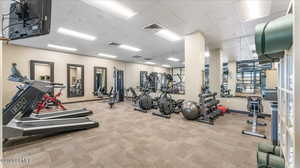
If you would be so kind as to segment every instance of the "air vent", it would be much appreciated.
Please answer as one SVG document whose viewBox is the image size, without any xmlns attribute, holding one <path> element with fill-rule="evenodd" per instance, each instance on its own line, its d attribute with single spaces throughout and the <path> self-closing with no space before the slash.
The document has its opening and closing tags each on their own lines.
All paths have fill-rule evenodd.
<svg viewBox="0 0 300 168">
<path fill-rule="evenodd" d="M 157 24 L 151 24 L 145 27 L 144 28 L 144 29 L 149 30 L 162 29 L 162 26 L 161 26 Z"/>
<path fill-rule="evenodd" d="M 108 45 L 113 46 L 119 46 L 121 44 L 119 43 L 111 42 L 109 43 L 108 44 Z"/>
<path fill-rule="evenodd" d="M 143 56 L 136 55 L 131 57 L 134 57 L 132 58 L 138 59 L 142 57 Z"/>
<path fill-rule="evenodd" d="M 153 60 L 151 59 L 153 58 L 144 58 L 144 60 L 149 61 Z"/>
</svg>

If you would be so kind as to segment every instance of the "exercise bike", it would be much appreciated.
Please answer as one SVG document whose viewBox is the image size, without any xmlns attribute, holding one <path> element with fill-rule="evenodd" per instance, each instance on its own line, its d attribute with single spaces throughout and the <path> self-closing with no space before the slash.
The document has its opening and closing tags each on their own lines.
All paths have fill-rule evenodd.
<svg viewBox="0 0 300 168">
<path fill-rule="evenodd" d="M 51 84 L 52 89 L 59 88 L 59 92 L 53 96 L 51 92 L 49 93 L 44 94 L 42 101 L 40 101 L 37 105 L 37 109 L 36 107 L 35 113 L 39 114 L 41 110 L 46 109 L 44 108 L 49 108 L 51 106 L 56 106 L 56 109 L 66 110 L 65 106 L 64 106 L 59 98 L 62 94 L 62 90 L 66 87 L 63 84 L 59 83 L 54 83 L 56 84 Z"/>
<path fill-rule="evenodd" d="M 262 100 L 261 97 L 255 96 L 251 96 L 253 97 L 248 97 L 248 104 L 247 106 L 250 113 L 252 113 L 253 119 L 251 120 L 247 120 L 247 124 L 251 124 L 252 125 L 252 129 L 250 130 L 244 130 L 243 129 L 242 134 L 254 136 L 262 138 L 267 138 L 266 135 L 261 134 L 257 132 L 257 126 L 267 126 L 267 124 L 263 122 L 258 122 L 258 114 L 262 112 L 263 108 L 262 104 Z"/>
</svg>

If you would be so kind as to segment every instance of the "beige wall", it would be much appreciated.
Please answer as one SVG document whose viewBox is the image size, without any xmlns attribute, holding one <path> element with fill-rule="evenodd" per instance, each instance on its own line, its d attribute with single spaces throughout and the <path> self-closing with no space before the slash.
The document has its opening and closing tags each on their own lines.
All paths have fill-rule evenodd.
<svg viewBox="0 0 300 168">
<path fill-rule="evenodd" d="M 229 109 L 241 111 L 248 111 L 247 106 L 247 98 L 233 97 L 229 98 L 217 98 L 220 100 L 220 104 L 225 106 L 229 108 Z M 263 109 L 263 113 L 266 114 L 272 114 L 270 106 L 271 105 L 271 101 L 262 100 Z"/>
<path fill-rule="evenodd" d="M 278 83 L 277 85 L 278 79 L 278 74 L 277 69 L 270 69 L 272 70 L 267 70 L 266 73 L 266 88 L 269 88 L 270 89 L 278 87 Z"/>
<path fill-rule="evenodd" d="M 3 64 L 4 72 L 4 76 L 3 87 L 5 88 L 5 92 L 3 93 L 4 103 L 8 103 L 16 91 L 15 87 L 18 83 L 11 82 L 6 80 L 10 73 L 11 64 L 15 62 L 18 66 L 23 75 L 29 76 L 29 60 L 38 60 L 45 61 L 54 62 L 54 78 L 55 82 L 67 84 L 67 64 L 79 64 L 84 65 L 84 71 L 85 97 L 67 98 L 67 88 L 63 92 L 62 101 L 67 102 L 85 100 L 94 99 L 93 93 L 92 95 L 94 84 L 94 69 L 93 71 L 94 66 L 107 67 L 107 74 L 108 72 L 107 81 L 108 87 L 111 87 L 113 84 L 113 66 L 121 70 L 124 70 L 125 76 L 124 75 L 125 80 L 124 82 L 125 88 L 132 86 L 135 87 L 139 82 L 139 78 L 140 70 L 144 70 L 156 72 L 160 72 L 167 71 L 167 69 L 163 68 L 139 64 L 134 64 L 111 60 L 92 57 L 83 56 L 72 54 L 65 53 L 31 48 L 5 44 L 3 47 L 4 65 Z"/>
</svg>

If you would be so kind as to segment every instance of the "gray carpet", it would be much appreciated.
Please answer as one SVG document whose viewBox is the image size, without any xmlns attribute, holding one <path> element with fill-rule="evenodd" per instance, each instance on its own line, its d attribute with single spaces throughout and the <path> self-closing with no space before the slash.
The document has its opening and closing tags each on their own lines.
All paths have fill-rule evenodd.
<svg viewBox="0 0 300 168">
<path fill-rule="evenodd" d="M 32 168 L 153 168 L 252 168 L 256 167 L 256 146 L 257 142 L 270 141 L 240 134 L 242 130 L 248 128 L 246 122 L 247 116 L 239 114 L 228 114 L 217 119 L 214 126 L 208 125 L 202 123 L 185 120 L 181 115 L 174 114 L 171 119 L 166 119 L 151 115 L 139 112 L 133 110 L 131 103 L 124 103 L 116 104 L 113 109 L 109 109 L 108 105 L 104 103 L 94 102 L 71 104 L 67 106 L 69 109 L 87 107 L 95 112 L 91 118 L 100 122 L 100 127 L 93 129 L 45 137 L 33 137 L 14 140 L 6 144 L 4 155 L 5 159 L 11 159 L 22 158 L 26 159 L 26 163 L 8 163 L 3 166 L 9 168 L 29 167 Z M 270 126 L 260 130 L 270 137 Z"/>
</svg>

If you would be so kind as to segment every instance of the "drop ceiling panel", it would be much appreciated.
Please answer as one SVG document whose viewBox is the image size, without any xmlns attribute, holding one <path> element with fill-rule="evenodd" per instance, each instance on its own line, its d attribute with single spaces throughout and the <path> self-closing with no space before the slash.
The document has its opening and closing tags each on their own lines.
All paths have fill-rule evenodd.
<svg viewBox="0 0 300 168">
<path fill-rule="evenodd" d="M 128 20 L 126 20 L 106 12 L 102 11 L 79 0 L 53 0 L 52 17 L 52 25 L 50 35 L 15 41 L 11 43 L 41 48 L 47 48 L 48 43 L 58 44 L 78 48 L 78 54 L 95 56 L 98 52 L 105 52 L 109 54 L 117 55 L 120 60 L 127 61 L 142 62 L 144 58 L 153 58 L 153 62 L 177 66 L 182 64 L 167 61 L 166 57 L 173 56 L 184 60 L 184 42 L 182 41 L 175 43 L 170 42 L 155 35 L 153 31 L 147 31 L 142 28 L 145 26 L 154 23 L 160 24 L 177 33 L 183 35 L 196 31 L 202 32 L 206 38 L 206 46 L 211 49 L 223 47 L 224 51 L 224 57 L 237 60 L 251 58 L 250 46 L 254 44 L 254 39 L 246 40 L 240 45 L 237 37 L 244 36 L 253 35 L 255 26 L 258 24 L 283 15 L 288 4 L 288 0 L 273 0 L 271 9 L 272 15 L 268 17 L 249 22 L 242 22 L 236 9 L 237 0 L 186 0 L 182 1 L 166 0 L 122 0 L 121 2 L 133 10 L 137 12 L 137 15 Z M 85 41 L 62 35 L 57 33 L 58 27 L 64 27 L 92 35 L 96 36 L 97 40 L 93 42 Z M 138 53 L 123 50 L 117 47 L 113 47 L 106 45 L 110 42 L 118 42 L 132 45 L 142 49 L 142 51 Z M 0 0 L 0 10 L 1 14 L 6 13 L 9 8 L 9 0 Z M 143 58 L 137 59 L 131 57 L 135 55 L 141 55 Z"/>
</svg>

